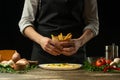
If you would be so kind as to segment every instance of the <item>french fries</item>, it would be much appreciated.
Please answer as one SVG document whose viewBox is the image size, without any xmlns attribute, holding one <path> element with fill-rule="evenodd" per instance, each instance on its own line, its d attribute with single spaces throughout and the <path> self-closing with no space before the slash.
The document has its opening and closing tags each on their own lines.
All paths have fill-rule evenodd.
<svg viewBox="0 0 120 80">
<path fill-rule="evenodd" d="M 68 40 L 72 38 L 72 34 L 70 33 L 68 33 L 64 38 L 64 40 Z"/>
<path fill-rule="evenodd" d="M 51 35 L 52 39 L 52 40 L 57 41 L 63 41 L 70 40 L 72 38 L 72 34 L 70 33 L 69 33 L 65 36 L 64 37 L 62 33 L 61 33 L 57 36 Z"/>
</svg>

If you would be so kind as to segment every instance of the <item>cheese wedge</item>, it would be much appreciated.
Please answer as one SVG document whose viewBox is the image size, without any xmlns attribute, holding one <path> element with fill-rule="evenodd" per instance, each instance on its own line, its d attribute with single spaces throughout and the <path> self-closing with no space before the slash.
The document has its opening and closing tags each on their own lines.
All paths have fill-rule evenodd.
<svg viewBox="0 0 120 80">
<path fill-rule="evenodd" d="M 4 60 L 5 61 L 6 61 L 10 60 L 15 52 L 15 50 L 0 50 L 0 62 Z"/>
</svg>

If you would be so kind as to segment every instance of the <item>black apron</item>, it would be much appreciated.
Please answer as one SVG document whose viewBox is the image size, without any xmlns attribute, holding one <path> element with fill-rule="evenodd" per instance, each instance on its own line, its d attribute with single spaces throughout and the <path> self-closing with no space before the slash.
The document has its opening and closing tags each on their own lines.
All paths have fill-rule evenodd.
<svg viewBox="0 0 120 80">
<path fill-rule="evenodd" d="M 82 16 L 84 7 L 84 0 L 41 0 L 41 4 L 38 9 L 41 9 L 39 10 L 38 10 L 38 14 L 36 18 L 37 22 L 36 28 L 37 32 L 44 36 L 49 37 L 51 37 L 51 34 L 56 35 L 60 34 L 62 31 L 63 35 L 66 35 L 68 33 L 72 33 L 74 39 L 75 38 L 79 38 L 82 33 L 82 31 L 85 26 L 84 21 Z M 77 63 L 83 63 L 84 60 L 86 55 L 85 52 L 85 46 L 81 47 L 76 54 L 75 54 L 71 56 L 66 56 L 62 55 L 58 56 L 54 56 L 48 53 L 43 50 L 42 50 L 41 46 L 35 43 L 33 45 L 33 50 L 31 58 L 32 60 L 36 60 L 39 61 L 40 64 L 45 63 Z"/>
</svg>

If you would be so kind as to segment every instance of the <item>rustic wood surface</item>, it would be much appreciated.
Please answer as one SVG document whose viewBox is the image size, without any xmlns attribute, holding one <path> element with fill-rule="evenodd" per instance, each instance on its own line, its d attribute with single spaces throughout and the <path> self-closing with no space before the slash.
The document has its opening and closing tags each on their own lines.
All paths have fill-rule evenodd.
<svg viewBox="0 0 120 80">
<path fill-rule="evenodd" d="M 81 69 L 77 70 L 65 71 L 59 71 L 47 70 L 39 68 L 38 68 L 36 69 L 35 69 L 23 74 L 14 73 L 10 74 L 12 73 L 0 73 L 0 80 L 120 80 L 120 74 L 119 72 L 115 73 L 110 73 L 106 72 L 108 73 L 98 72 L 89 72 Z"/>
</svg>

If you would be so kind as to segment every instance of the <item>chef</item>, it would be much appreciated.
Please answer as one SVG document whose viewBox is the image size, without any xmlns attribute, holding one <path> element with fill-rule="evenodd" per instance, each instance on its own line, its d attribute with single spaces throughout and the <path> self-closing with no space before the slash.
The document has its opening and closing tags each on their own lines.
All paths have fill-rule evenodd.
<svg viewBox="0 0 120 80">
<path fill-rule="evenodd" d="M 40 64 L 45 63 L 80 63 L 82 64 L 85 59 L 86 55 L 86 51 L 85 47 L 86 43 L 99 34 L 99 24 L 97 4 L 97 0 L 25 0 L 22 14 L 21 18 L 19 22 L 19 27 L 22 34 L 26 37 L 33 41 L 33 48 L 31 58 L 31 60 L 35 60 L 39 61 Z M 53 41 L 51 38 L 51 34 L 57 35 L 59 34 L 61 33 L 64 35 L 68 34 L 66 33 L 71 33 L 72 35 L 72 39 L 65 41 L 59 42 L 61 41 Z"/>
</svg>

